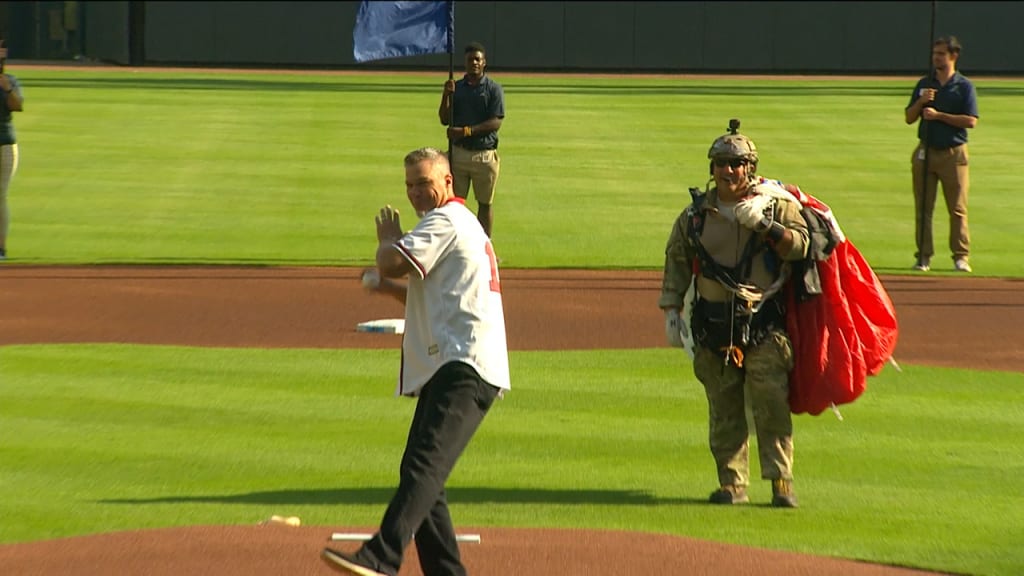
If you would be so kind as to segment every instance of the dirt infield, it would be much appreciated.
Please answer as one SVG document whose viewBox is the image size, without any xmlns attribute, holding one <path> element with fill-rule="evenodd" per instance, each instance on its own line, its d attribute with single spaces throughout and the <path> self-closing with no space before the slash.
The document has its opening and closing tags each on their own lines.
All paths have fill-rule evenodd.
<svg viewBox="0 0 1024 576">
<path fill-rule="evenodd" d="M 152 344 L 240 347 L 389 348 L 400 344 L 398 336 L 355 333 L 358 321 L 402 316 L 403 308 L 390 298 L 369 296 L 359 285 L 357 268 L 134 267 L 36 267 L 7 265 L 0 267 L 0 292 L 4 299 L 4 314 L 0 315 L 0 344 L 83 342 L 122 342 Z M 508 340 L 512 350 L 593 349 L 632 349 L 664 346 L 663 319 L 657 304 L 660 272 L 644 271 L 512 270 L 502 271 Z M 1024 348 L 1012 345 L 1024 320 L 1024 281 L 1018 279 L 924 276 L 886 276 L 882 279 L 897 308 L 900 336 L 894 357 L 900 362 L 980 369 L 1024 371 Z"/>
<path fill-rule="evenodd" d="M 0 345 L 42 343 L 102 342 L 245 347 L 383 348 L 399 346 L 399 336 L 355 333 L 356 322 L 403 315 L 400 306 L 390 299 L 367 294 L 359 287 L 358 270 L 347 268 L 121 267 L 38 267 L 0 266 L 0 288 L 5 312 L 0 317 Z M 459 528 L 481 534 L 483 543 L 463 545 L 465 561 L 472 574 L 554 576 L 629 574 L 892 576 L 928 573 L 824 557 L 754 549 L 672 536 L 609 531 Z M 316 555 L 333 531 L 372 531 L 367 527 L 203 527 L 113 533 L 0 547 L 2 572 L 21 575 L 198 574 L 234 575 L 327 574 Z M 662 316 L 656 305 L 660 276 L 657 272 L 533 270 L 507 270 L 502 273 L 509 342 L 513 350 L 663 347 Z M 965 277 L 910 276 L 882 278 L 897 308 L 901 336 L 894 356 L 900 362 L 1024 372 L 1024 351 L 1013 345 L 1014 327 L 1024 324 L 1024 292 L 1018 280 Z M 412 548 L 401 575 L 420 575 Z"/>
</svg>

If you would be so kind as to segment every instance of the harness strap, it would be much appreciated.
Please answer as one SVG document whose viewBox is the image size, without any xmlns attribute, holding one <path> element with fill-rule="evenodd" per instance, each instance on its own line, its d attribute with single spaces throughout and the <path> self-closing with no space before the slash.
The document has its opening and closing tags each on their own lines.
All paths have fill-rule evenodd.
<svg viewBox="0 0 1024 576">
<path fill-rule="evenodd" d="M 732 293 L 744 292 L 744 287 L 734 276 L 743 279 L 748 277 L 752 268 L 754 252 L 757 242 L 756 234 L 751 234 L 745 246 L 742 254 L 736 266 L 730 268 L 723 266 L 713 259 L 701 243 L 700 238 L 704 226 L 705 216 L 702 208 L 705 199 L 705 195 L 695 196 L 686 232 L 691 245 L 697 254 L 701 270 L 694 270 L 718 281 Z"/>
</svg>

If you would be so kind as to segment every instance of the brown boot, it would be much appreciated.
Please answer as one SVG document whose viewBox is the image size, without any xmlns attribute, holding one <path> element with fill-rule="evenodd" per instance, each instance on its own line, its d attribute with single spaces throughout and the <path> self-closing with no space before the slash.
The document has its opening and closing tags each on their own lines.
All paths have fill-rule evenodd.
<svg viewBox="0 0 1024 576">
<path fill-rule="evenodd" d="M 780 508 L 797 508 L 798 504 L 796 496 L 793 490 L 793 484 L 792 480 L 780 479 L 774 479 L 772 482 L 772 491 L 773 493 L 772 506 Z"/>
<path fill-rule="evenodd" d="M 715 504 L 737 504 L 749 502 L 745 487 L 736 485 L 722 485 L 719 489 L 711 493 L 709 498 L 709 502 Z"/>
</svg>

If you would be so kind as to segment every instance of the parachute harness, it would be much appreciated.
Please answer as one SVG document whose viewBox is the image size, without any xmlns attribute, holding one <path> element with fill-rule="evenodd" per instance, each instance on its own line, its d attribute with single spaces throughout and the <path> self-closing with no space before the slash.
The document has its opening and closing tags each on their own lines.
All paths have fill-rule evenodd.
<svg viewBox="0 0 1024 576">
<path fill-rule="evenodd" d="M 762 291 L 755 286 L 739 282 L 735 278 L 745 278 L 750 274 L 757 242 L 757 235 L 750 236 L 735 267 L 724 267 L 713 259 L 700 242 L 704 221 L 704 203 L 706 192 L 702 194 L 698 188 L 690 188 L 693 202 L 686 232 L 690 244 L 697 253 L 700 273 L 719 282 L 729 294 L 728 309 L 728 343 L 715 349 L 722 354 L 725 365 L 733 365 L 741 369 L 744 364 L 744 350 L 751 342 L 751 337 L 758 341 L 767 332 L 763 326 L 756 334 L 751 334 L 751 325 L 755 316 L 767 302 L 774 302 L 773 297 L 779 293 L 787 278 L 787 274 L 780 274 L 766 290 Z M 769 216 L 766 211 L 766 217 L 770 222 L 774 222 L 774 208 Z"/>
</svg>

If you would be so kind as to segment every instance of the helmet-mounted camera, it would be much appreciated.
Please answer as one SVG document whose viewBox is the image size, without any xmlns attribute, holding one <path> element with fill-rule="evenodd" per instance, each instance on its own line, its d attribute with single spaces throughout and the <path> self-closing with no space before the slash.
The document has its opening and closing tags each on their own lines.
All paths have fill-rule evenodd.
<svg viewBox="0 0 1024 576">
<path fill-rule="evenodd" d="M 712 161 L 716 159 L 741 159 L 747 161 L 755 169 L 758 161 L 757 149 L 752 140 L 739 133 L 740 119 L 730 119 L 727 133 L 714 141 L 708 152 L 708 158 Z"/>
</svg>

